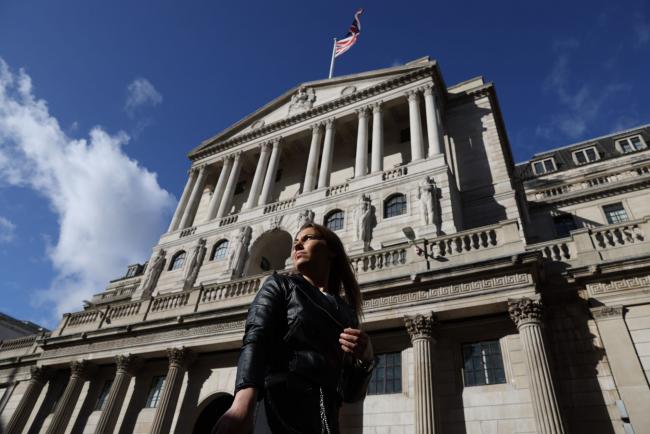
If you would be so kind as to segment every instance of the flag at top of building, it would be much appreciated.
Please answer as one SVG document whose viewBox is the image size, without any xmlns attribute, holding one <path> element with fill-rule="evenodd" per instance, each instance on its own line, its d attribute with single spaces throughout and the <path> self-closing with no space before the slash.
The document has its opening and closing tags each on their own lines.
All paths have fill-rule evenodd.
<svg viewBox="0 0 650 434">
<path fill-rule="evenodd" d="M 363 13 L 363 9 L 358 9 L 355 14 L 353 21 L 345 38 L 340 40 L 334 39 L 334 44 L 331 61 L 330 68 L 329 78 L 331 78 L 333 74 L 334 63 L 334 59 L 349 50 L 356 42 L 360 33 L 361 27 L 359 16 Z"/>
</svg>

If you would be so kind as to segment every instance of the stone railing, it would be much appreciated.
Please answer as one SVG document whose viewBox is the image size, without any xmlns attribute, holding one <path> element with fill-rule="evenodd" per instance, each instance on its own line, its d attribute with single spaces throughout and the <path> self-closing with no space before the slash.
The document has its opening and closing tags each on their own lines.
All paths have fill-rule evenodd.
<svg viewBox="0 0 650 434">
<path fill-rule="evenodd" d="M 393 179 L 406 175 L 408 172 L 408 168 L 405 166 L 401 166 L 391 169 L 385 170 L 382 174 L 382 180 L 386 181 L 387 180 Z"/>
<path fill-rule="evenodd" d="M 296 200 L 295 198 L 285 200 L 276 202 L 265 206 L 263 212 L 265 214 L 288 209 L 292 208 L 295 204 Z"/>
<path fill-rule="evenodd" d="M 139 301 L 111 306 L 110 307 L 107 314 L 107 318 L 114 319 L 123 318 L 136 315 L 140 312 L 141 304 L 143 304 Z"/>
<path fill-rule="evenodd" d="M 219 227 L 223 227 L 237 222 L 239 215 L 237 214 L 233 214 L 235 215 L 231 215 L 221 218 L 219 222 Z"/>
<path fill-rule="evenodd" d="M 361 273 L 399 266 L 406 264 L 407 249 L 408 245 L 404 245 L 394 248 L 388 248 L 356 256 L 350 257 L 353 270 L 358 273 Z"/>
<path fill-rule="evenodd" d="M 191 227 L 189 228 L 183 229 L 179 234 L 179 238 L 181 238 L 192 235 L 195 233 L 197 228 L 195 227 Z"/>
<path fill-rule="evenodd" d="M 349 189 L 349 183 L 345 183 L 336 185 L 328 187 L 326 191 L 326 195 L 327 197 L 336 195 L 347 192 Z"/>
<path fill-rule="evenodd" d="M 431 256 L 435 257 L 446 257 L 494 247 L 498 245 L 497 228 L 487 228 L 474 231 L 462 232 L 448 236 L 440 237 L 430 241 Z"/>
<path fill-rule="evenodd" d="M 595 228 L 590 230 L 592 239 L 597 250 L 601 250 L 613 247 L 619 247 L 644 242 L 646 239 L 646 235 L 641 227 L 642 222 L 627 222 L 614 225 L 601 228 Z"/>
<path fill-rule="evenodd" d="M 258 275 L 256 277 L 233 281 L 228 282 L 209 287 L 203 288 L 199 299 L 199 304 L 209 303 L 222 300 L 249 295 L 256 293 L 259 287 L 261 279 Z"/>
<path fill-rule="evenodd" d="M 540 200 L 545 200 L 573 193 L 587 190 L 611 184 L 632 180 L 641 177 L 645 177 L 650 174 L 650 165 L 646 165 L 609 174 L 596 176 L 585 179 L 575 182 L 547 188 L 529 193 L 528 194 L 529 199 Z"/>
<path fill-rule="evenodd" d="M 0 351 L 7 351 L 16 349 L 21 348 L 31 347 L 38 337 L 40 335 L 31 335 L 27 336 L 5 340 L 0 342 Z"/>
<path fill-rule="evenodd" d="M 567 238 L 559 240 L 553 240 L 548 242 L 536 244 L 529 246 L 528 250 L 536 251 L 540 251 L 544 259 L 556 261 L 565 261 L 573 259 L 576 255 L 575 250 L 575 245 L 572 238 Z"/>
<path fill-rule="evenodd" d="M 132 285 L 126 285 L 122 287 L 115 288 L 104 292 L 93 295 L 92 302 L 95 303 L 103 303 L 110 302 L 115 300 L 130 297 L 134 293 L 137 288 L 138 284 L 134 284 Z"/>
<path fill-rule="evenodd" d="M 152 301 L 151 312 L 158 312 L 178 308 L 186 305 L 189 299 L 190 292 L 181 292 L 155 297 Z"/>
<path fill-rule="evenodd" d="M 95 322 L 100 317 L 100 313 L 96 309 L 91 311 L 84 311 L 73 313 L 71 313 L 68 319 L 67 323 L 67 327 L 83 326 L 83 325 Z"/>
</svg>

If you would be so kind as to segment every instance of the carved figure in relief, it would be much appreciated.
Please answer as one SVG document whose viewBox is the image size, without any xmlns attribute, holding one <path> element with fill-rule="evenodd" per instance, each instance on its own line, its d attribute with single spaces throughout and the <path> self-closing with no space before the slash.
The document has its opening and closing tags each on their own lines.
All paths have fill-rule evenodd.
<svg viewBox="0 0 650 434">
<path fill-rule="evenodd" d="M 196 245 L 193 250 L 191 254 L 189 265 L 186 276 L 184 282 L 184 289 L 189 289 L 193 287 L 195 283 L 198 276 L 199 271 L 204 259 L 206 252 L 206 239 L 201 238 Z"/>
<path fill-rule="evenodd" d="M 142 287 L 142 294 L 151 294 L 153 291 L 157 283 L 164 266 L 166 250 L 160 249 L 155 257 L 149 261 L 146 274 L 143 280 Z"/>
<path fill-rule="evenodd" d="M 297 227 L 298 231 L 304 225 L 308 223 L 313 223 L 314 217 L 314 212 L 311 210 L 307 209 L 302 211 L 301 211 L 298 216 Z"/>
<path fill-rule="evenodd" d="M 232 277 L 240 277 L 245 263 L 248 252 L 248 247 L 250 243 L 252 230 L 250 226 L 246 226 L 241 228 L 235 240 L 233 248 L 229 260 L 229 268 L 232 272 Z"/>
<path fill-rule="evenodd" d="M 316 98 L 315 92 L 313 88 L 306 88 L 302 87 L 298 89 L 297 93 L 292 96 L 290 105 L 289 106 L 289 114 L 290 114 L 311 109 Z"/>
<path fill-rule="evenodd" d="M 373 211 L 369 195 L 363 194 L 360 199 L 357 207 L 354 212 L 355 238 L 356 241 L 363 241 L 365 250 L 369 247 L 372 235 Z"/>
<path fill-rule="evenodd" d="M 424 225 L 429 225 L 437 223 L 436 212 L 438 205 L 438 197 L 437 188 L 434 180 L 430 176 L 426 176 L 418 185 L 417 197 L 420 203 L 420 208 L 422 220 Z"/>
</svg>

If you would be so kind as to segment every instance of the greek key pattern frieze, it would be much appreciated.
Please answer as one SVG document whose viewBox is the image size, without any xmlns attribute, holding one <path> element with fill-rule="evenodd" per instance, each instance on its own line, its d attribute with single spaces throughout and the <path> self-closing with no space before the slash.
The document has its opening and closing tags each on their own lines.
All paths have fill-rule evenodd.
<svg viewBox="0 0 650 434">
<path fill-rule="evenodd" d="M 84 345 L 78 345 L 62 348 L 57 348 L 46 350 L 43 354 L 43 359 L 48 358 L 103 351 L 116 350 L 116 349 L 134 347 L 156 343 L 165 342 L 208 335 L 222 334 L 234 332 L 243 331 L 245 322 L 244 320 L 236 321 L 191 328 L 181 329 L 132 337 L 121 338 L 116 340 L 89 343 Z"/>
<path fill-rule="evenodd" d="M 650 290 L 650 275 L 646 275 L 644 276 L 638 276 L 630 278 L 610 281 L 606 282 L 595 282 L 586 285 L 588 292 L 593 295 L 602 294 L 612 292 L 629 290 L 645 288 Z"/>
<path fill-rule="evenodd" d="M 482 291 L 487 291 L 506 288 L 528 284 L 532 283 L 531 275 L 524 273 L 493 277 L 489 279 L 485 279 L 444 286 L 382 297 L 378 297 L 364 300 L 363 306 L 365 310 L 371 310 L 429 300 L 433 300 L 441 298 L 457 297 Z"/>
</svg>

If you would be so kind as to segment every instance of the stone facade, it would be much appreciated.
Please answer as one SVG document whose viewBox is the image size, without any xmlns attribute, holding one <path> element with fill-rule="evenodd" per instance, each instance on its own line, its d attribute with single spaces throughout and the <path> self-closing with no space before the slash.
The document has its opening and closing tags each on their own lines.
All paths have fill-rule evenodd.
<svg viewBox="0 0 650 434">
<path fill-rule="evenodd" d="M 536 155 L 531 161 L 514 165 L 494 87 L 478 78 L 447 87 L 436 62 L 423 58 L 402 66 L 302 84 L 191 151 L 189 177 L 168 230 L 153 248 L 149 267 L 132 266 L 125 277 L 111 282 L 84 311 L 68 313 L 50 334 L 4 341 L 0 346 L 0 430 L 10 433 L 206 433 L 231 401 L 245 315 L 255 293 L 272 270 L 290 271 L 290 244 L 302 222 L 313 221 L 333 226 L 347 247 L 364 296 L 364 324 L 382 361 L 366 400 L 342 409 L 341 424 L 345 433 L 599 433 L 650 432 L 650 209 L 647 188 L 650 177 L 650 127 L 642 127 Z"/>
</svg>

